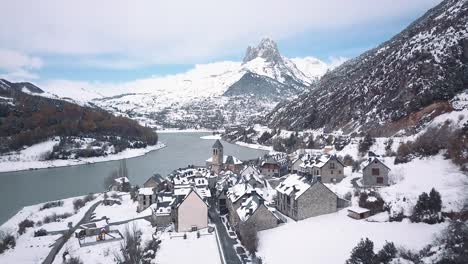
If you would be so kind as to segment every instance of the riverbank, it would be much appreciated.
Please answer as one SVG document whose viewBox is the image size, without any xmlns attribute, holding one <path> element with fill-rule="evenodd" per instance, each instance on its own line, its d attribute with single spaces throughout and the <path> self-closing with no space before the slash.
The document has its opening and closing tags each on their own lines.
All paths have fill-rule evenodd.
<svg viewBox="0 0 468 264">
<path fill-rule="evenodd" d="M 166 147 L 166 144 L 160 142 L 155 145 L 136 149 L 126 149 L 123 151 L 118 153 L 105 156 L 75 159 L 61 160 L 39 160 L 42 153 L 47 151 L 54 146 L 46 142 L 42 143 L 36 144 L 22 151 L 19 155 L 22 155 L 26 159 L 16 160 L 11 160 L 10 157 L 4 156 L 0 157 L 0 173 L 7 172 L 30 170 L 60 167 L 64 167 L 87 164 L 110 161 L 112 161 L 142 156 L 152 151 L 158 150 Z"/>
</svg>

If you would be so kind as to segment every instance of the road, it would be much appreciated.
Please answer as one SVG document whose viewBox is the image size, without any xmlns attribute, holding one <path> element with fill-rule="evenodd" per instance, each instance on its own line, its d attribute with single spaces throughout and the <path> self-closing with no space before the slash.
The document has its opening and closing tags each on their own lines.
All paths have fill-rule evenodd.
<svg viewBox="0 0 468 264">
<path fill-rule="evenodd" d="M 215 224 L 217 228 L 221 246 L 222 246 L 224 252 L 224 256 L 227 264 L 242 264 L 235 250 L 234 245 L 237 243 L 236 240 L 231 238 L 228 233 L 220 217 L 216 211 L 215 206 L 211 205 L 209 209 L 209 215 L 211 222 Z"/>
<path fill-rule="evenodd" d="M 56 241 L 48 255 L 42 263 L 45 264 L 52 264 L 56 256 L 63 246 L 74 233 L 75 231 L 81 224 L 89 222 L 91 219 L 92 214 L 98 205 L 102 203 L 102 201 L 97 201 L 99 202 L 94 203 L 86 212 L 82 219 L 71 229 L 67 232 L 60 238 Z"/>
</svg>

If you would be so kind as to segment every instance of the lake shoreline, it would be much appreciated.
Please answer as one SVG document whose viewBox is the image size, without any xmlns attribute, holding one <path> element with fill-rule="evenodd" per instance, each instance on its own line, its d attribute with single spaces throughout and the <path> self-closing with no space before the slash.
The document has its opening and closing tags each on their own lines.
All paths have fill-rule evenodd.
<svg viewBox="0 0 468 264">
<path fill-rule="evenodd" d="M 155 145 L 146 147 L 147 148 L 131 149 L 126 149 L 121 152 L 115 154 L 104 156 L 81 159 L 54 160 L 48 161 L 23 161 L 3 162 L 0 165 L 0 176 L 3 174 L 12 172 L 29 171 L 65 167 L 69 167 L 81 165 L 92 164 L 113 161 L 133 158 L 145 155 L 151 152 L 159 150 L 168 147 L 163 143 L 159 142 Z M 28 167 L 28 162 L 30 164 Z"/>
</svg>

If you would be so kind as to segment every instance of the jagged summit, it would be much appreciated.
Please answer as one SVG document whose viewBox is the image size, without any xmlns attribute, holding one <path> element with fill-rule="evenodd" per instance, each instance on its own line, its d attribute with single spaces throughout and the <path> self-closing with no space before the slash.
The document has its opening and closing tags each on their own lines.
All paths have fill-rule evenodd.
<svg viewBox="0 0 468 264">
<path fill-rule="evenodd" d="M 265 61 L 278 63 L 278 62 L 282 61 L 282 57 L 278 49 L 277 45 L 272 39 L 268 38 L 263 38 L 265 39 L 262 39 L 257 47 L 253 47 L 249 46 L 246 51 L 243 61 L 244 64 L 256 58 L 260 57 L 265 59 Z"/>
</svg>

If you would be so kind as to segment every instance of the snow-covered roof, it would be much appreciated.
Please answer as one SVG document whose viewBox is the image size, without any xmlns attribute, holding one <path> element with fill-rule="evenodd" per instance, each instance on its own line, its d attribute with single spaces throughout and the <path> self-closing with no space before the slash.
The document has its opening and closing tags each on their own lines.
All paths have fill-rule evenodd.
<svg viewBox="0 0 468 264">
<path fill-rule="evenodd" d="M 247 201 L 242 202 L 241 206 L 237 209 L 237 213 L 241 221 L 246 221 L 249 217 L 253 215 L 259 206 L 260 204 L 260 200 L 261 198 L 257 195 L 251 195 L 250 197 L 245 200 Z"/>
<path fill-rule="evenodd" d="M 363 162 L 362 167 L 363 169 L 370 165 L 373 162 L 379 162 L 384 165 L 384 166 L 390 170 L 390 168 L 386 165 L 385 164 L 380 157 L 376 156 L 371 156 L 373 157 L 369 157 L 366 161 Z"/>
<path fill-rule="evenodd" d="M 129 181 L 130 180 L 126 177 L 120 177 L 113 180 L 119 184 L 128 183 Z"/>
<path fill-rule="evenodd" d="M 253 174 L 260 175 L 260 174 L 259 170 L 255 167 L 251 165 L 247 165 L 249 166 L 245 166 L 240 173 L 242 176 L 249 175 Z"/>
<path fill-rule="evenodd" d="M 228 160 L 229 162 L 229 164 L 232 164 L 239 165 L 244 163 L 241 160 L 234 156 L 231 156 L 223 155 L 223 164 L 228 164 Z M 213 162 L 212 157 L 210 157 L 210 158 L 205 161 L 211 163 Z"/>
<path fill-rule="evenodd" d="M 154 195 L 154 188 L 150 187 L 146 187 L 148 188 L 142 188 L 138 189 L 138 193 L 141 195 Z"/>
<path fill-rule="evenodd" d="M 93 222 L 92 222 L 80 225 L 80 228 L 85 229 L 106 228 L 105 227 L 108 225 L 107 220 L 104 219 L 99 221 Z"/>
<path fill-rule="evenodd" d="M 276 187 L 276 190 L 281 193 L 288 195 L 288 196 L 294 193 L 295 195 L 295 199 L 296 199 L 301 195 L 308 189 L 312 186 L 306 178 L 296 174 L 291 174 L 282 182 Z"/>
<path fill-rule="evenodd" d="M 370 210 L 368 209 L 356 206 L 352 207 L 350 207 L 349 206 L 348 211 L 354 212 L 359 214 L 369 212 Z"/>
<path fill-rule="evenodd" d="M 272 157 L 268 157 L 266 160 L 262 161 L 261 167 L 262 166 L 266 164 L 271 164 L 278 165 L 278 162 L 274 159 Z"/>
</svg>

